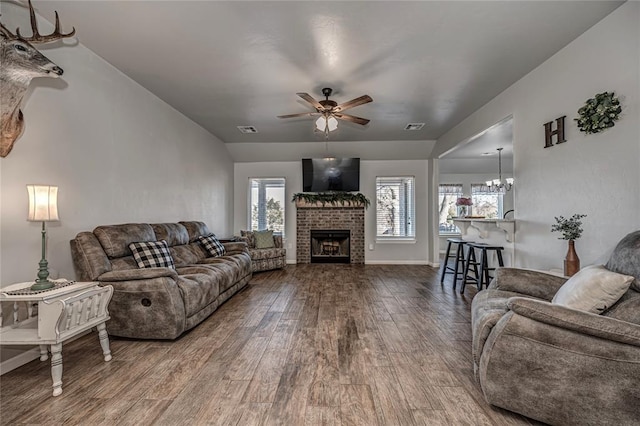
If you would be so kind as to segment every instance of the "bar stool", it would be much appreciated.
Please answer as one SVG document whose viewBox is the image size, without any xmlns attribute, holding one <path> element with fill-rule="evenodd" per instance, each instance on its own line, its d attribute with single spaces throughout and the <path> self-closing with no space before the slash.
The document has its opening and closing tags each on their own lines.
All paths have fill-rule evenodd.
<svg viewBox="0 0 640 426">
<path fill-rule="evenodd" d="M 464 246 L 471 242 L 458 238 L 447 238 L 448 243 L 445 256 L 443 268 L 442 269 L 440 283 L 443 284 L 445 276 L 445 274 L 454 274 L 453 283 L 453 289 L 455 289 L 457 284 L 458 279 L 462 279 L 462 276 L 459 277 L 465 269 Z M 456 245 L 456 249 L 455 254 L 451 254 L 451 249 L 454 244 Z M 454 259 L 454 266 L 449 266 L 449 259 Z"/>
<path fill-rule="evenodd" d="M 489 267 L 488 260 L 489 251 L 495 251 L 497 256 L 498 266 L 502 267 L 504 264 L 502 253 L 504 247 L 495 245 L 491 245 L 484 243 L 470 243 L 466 261 L 466 266 L 462 283 L 461 293 L 463 293 L 468 280 L 476 283 L 478 291 L 482 290 L 483 285 L 488 286 L 493 276 L 488 275 L 490 271 L 495 271 L 496 267 Z M 475 278 L 472 278 L 468 276 L 469 269 L 471 265 L 473 265 Z M 480 250 L 480 261 L 476 261 L 475 250 L 476 249 Z M 480 265 L 480 273 L 478 273 L 477 266 Z"/>
</svg>

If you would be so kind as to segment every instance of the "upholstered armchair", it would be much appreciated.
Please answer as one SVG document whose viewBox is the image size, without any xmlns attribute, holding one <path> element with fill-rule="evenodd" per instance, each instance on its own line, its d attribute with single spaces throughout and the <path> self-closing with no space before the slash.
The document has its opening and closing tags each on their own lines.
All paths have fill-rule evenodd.
<svg viewBox="0 0 640 426">
<path fill-rule="evenodd" d="M 599 314 L 570 308 L 551 301 L 568 279 L 536 271 L 511 268 L 500 268 L 487 290 L 479 292 L 472 302 L 473 352 L 474 371 L 485 398 L 491 404 L 550 424 L 561 425 L 621 425 L 640 424 L 640 230 L 626 236 L 617 246 L 605 267 L 609 271 L 629 276 L 626 281 L 630 286 L 619 300 Z"/>
<path fill-rule="evenodd" d="M 268 231 L 261 236 L 265 237 L 260 242 L 260 234 L 265 231 L 246 231 L 242 230 L 240 240 L 247 243 L 252 261 L 252 272 L 258 272 L 277 269 L 283 269 L 286 265 L 286 250 L 283 246 L 283 239 L 281 235 L 274 235 Z"/>
</svg>

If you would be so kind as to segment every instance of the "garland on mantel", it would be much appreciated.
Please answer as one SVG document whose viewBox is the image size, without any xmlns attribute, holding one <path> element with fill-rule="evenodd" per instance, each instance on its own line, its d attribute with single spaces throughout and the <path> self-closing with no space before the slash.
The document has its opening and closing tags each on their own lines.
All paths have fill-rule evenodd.
<svg viewBox="0 0 640 426">
<path fill-rule="evenodd" d="M 370 206 L 370 200 L 365 197 L 362 193 L 340 192 L 326 192 L 322 193 L 296 193 L 293 195 L 292 202 L 305 202 L 309 204 L 320 204 L 324 207 L 327 203 L 333 206 L 341 205 L 343 206 L 347 203 L 364 205 L 365 209 Z"/>
</svg>

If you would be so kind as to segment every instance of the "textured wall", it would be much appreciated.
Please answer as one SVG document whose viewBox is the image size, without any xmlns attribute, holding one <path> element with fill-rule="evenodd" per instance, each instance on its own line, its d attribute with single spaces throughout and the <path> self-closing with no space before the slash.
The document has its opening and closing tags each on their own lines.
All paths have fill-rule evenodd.
<svg viewBox="0 0 640 426">
<path fill-rule="evenodd" d="M 432 206 L 427 196 L 427 173 L 430 167 L 428 160 L 392 160 L 382 161 L 360 160 L 360 191 L 371 201 L 371 205 L 365 212 L 366 264 L 426 264 L 429 254 L 428 247 L 431 236 L 431 228 L 428 224 L 430 210 Z M 377 176 L 414 176 L 416 180 L 416 239 L 411 241 L 386 240 L 376 241 L 376 188 L 375 184 Z M 296 161 L 270 161 L 234 164 L 234 232 L 239 235 L 239 230 L 247 228 L 249 211 L 248 202 L 249 178 L 262 178 L 277 177 L 286 179 L 286 200 L 291 200 L 294 193 L 302 192 L 302 169 L 300 159 Z M 294 203 L 287 202 L 285 206 L 285 242 L 288 263 L 296 263 L 296 208 Z M 304 158 L 311 158 L 314 154 L 304 154 Z"/>
<path fill-rule="evenodd" d="M 0 160 L 1 242 L 0 277 L 2 286 L 35 278 L 40 258 L 40 223 L 27 222 L 27 184 L 34 183 L 59 185 L 59 221 L 48 226 L 48 259 L 51 270 L 60 277 L 74 278 L 69 242 L 79 231 L 92 230 L 96 225 L 132 222 L 174 222 L 180 220 L 203 220 L 217 235 L 231 234 L 233 199 L 233 163 L 223 143 L 80 44 L 65 44 L 45 49 L 45 54 L 65 70 L 62 79 L 35 79 L 25 101 L 26 130 L 8 156 Z M 9 29 L 28 24 L 28 11 L 17 5 L 2 2 L 2 21 Z M 43 19 L 39 25 L 43 33 L 53 29 Z"/>
<path fill-rule="evenodd" d="M 626 234 L 640 228 L 640 85 L 640 3 L 628 1 L 537 68 L 517 82 L 440 138 L 434 150 L 434 155 L 439 155 L 510 115 L 514 118 L 514 159 L 516 231 L 516 265 L 525 267 L 543 269 L 561 268 L 567 249 L 567 244 L 549 231 L 556 215 L 570 216 L 575 213 L 586 213 L 583 236 L 575 245 L 583 264 L 604 263 L 616 243 Z M 623 107 L 621 118 L 614 127 L 597 134 L 589 135 L 579 132 L 573 120 L 586 100 L 603 91 L 613 91 L 620 97 Z M 566 143 L 544 149 L 544 123 L 564 115 L 568 116 L 565 122 Z"/>
</svg>

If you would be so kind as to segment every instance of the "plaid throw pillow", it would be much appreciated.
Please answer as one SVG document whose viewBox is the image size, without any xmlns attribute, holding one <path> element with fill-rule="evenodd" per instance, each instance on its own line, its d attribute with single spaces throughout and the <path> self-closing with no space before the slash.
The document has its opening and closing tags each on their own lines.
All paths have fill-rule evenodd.
<svg viewBox="0 0 640 426">
<path fill-rule="evenodd" d="M 140 268 L 167 267 L 175 269 L 175 265 L 169 250 L 169 248 L 165 240 L 154 242 L 135 242 L 128 245 L 131 250 L 134 258 Z"/>
<path fill-rule="evenodd" d="M 216 257 L 223 256 L 225 253 L 225 248 L 223 244 L 219 242 L 219 240 L 212 234 L 207 236 L 199 236 L 198 239 L 211 256 Z"/>
</svg>

